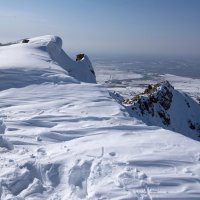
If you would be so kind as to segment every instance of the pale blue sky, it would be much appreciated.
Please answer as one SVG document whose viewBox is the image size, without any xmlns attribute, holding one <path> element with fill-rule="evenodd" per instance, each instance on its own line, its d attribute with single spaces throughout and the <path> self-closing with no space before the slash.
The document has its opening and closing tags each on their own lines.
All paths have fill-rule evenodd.
<svg viewBox="0 0 200 200">
<path fill-rule="evenodd" d="M 140 55 L 189 56 L 200 56 L 200 0 L 0 0 L 0 25 L 1 29 L 0 36 L 0 42 L 5 42 L 23 38 L 37 36 L 47 34 L 54 34 L 62 37 L 65 51 L 70 54 L 80 52 L 85 52 L 89 54 L 107 55 Z"/>
</svg>

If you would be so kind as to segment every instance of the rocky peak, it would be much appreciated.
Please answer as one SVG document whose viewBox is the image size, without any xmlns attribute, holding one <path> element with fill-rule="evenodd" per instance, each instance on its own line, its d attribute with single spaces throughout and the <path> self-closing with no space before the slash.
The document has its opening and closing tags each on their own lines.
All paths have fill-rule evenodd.
<svg viewBox="0 0 200 200">
<path fill-rule="evenodd" d="M 170 119 L 166 111 L 170 108 L 172 100 L 174 87 L 167 81 L 153 85 L 149 85 L 142 94 L 137 95 L 130 99 L 124 101 L 125 104 L 132 104 L 132 110 L 136 111 L 138 115 L 151 115 L 153 118 L 157 113 L 160 118 L 161 118 L 164 125 L 169 125 L 170 123 Z M 157 111 L 159 106 L 159 111 L 156 113 L 156 109 Z"/>
<path fill-rule="evenodd" d="M 146 123 L 150 125 L 154 125 L 161 126 L 164 128 L 173 130 L 187 135 L 190 133 L 194 133 L 192 137 L 196 139 L 200 136 L 200 123 L 199 119 L 200 113 L 200 108 L 198 104 L 191 98 L 187 95 L 176 90 L 174 88 L 168 81 L 164 81 L 164 82 L 153 85 L 149 85 L 144 91 L 144 92 L 137 95 L 129 99 L 123 101 L 124 106 L 128 107 L 130 111 L 132 116 L 142 119 Z"/>
</svg>

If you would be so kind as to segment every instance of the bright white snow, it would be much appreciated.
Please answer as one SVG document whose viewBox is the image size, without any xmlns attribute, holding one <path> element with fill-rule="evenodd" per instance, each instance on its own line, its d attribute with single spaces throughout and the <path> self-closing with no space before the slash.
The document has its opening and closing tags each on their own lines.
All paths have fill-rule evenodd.
<svg viewBox="0 0 200 200">
<path fill-rule="evenodd" d="M 26 44 L 19 43 L 8 46 L 0 47 L 0 147 L 0 196 L 2 200 L 30 200 L 43 199 L 47 200 L 106 199 L 147 199 L 165 199 L 197 200 L 200 196 L 200 146 L 198 142 L 175 132 L 170 131 L 154 126 L 147 126 L 141 121 L 129 116 L 125 109 L 114 100 L 103 86 L 96 84 L 95 78 L 91 72 L 91 63 L 87 57 L 78 62 L 71 60 L 61 49 L 61 39 L 53 36 L 44 36 L 32 39 Z"/>
</svg>

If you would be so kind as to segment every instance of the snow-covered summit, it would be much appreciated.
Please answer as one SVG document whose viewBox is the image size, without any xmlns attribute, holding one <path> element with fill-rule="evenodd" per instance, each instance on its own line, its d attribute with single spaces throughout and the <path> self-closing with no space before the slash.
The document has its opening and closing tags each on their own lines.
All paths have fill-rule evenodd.
<svg viewBox="0 0 200 200">
<path fill-rule="evenodd" d="M 178 132 L 183 133 L 183 134 L 195 139 L 200 140 L 200 123 L 199 119 L 200 113 L 200 108 L 199 104 L 186 94 L 179 91 L 174 88 L 168 81 L 163 81 L 165 82 L 153 85 L 149 85 L 147 89 L 141 94 L 137 95 L 132 98 L 125 101 L 124 104 L 131 104 L 131 110 L 132 115 L 143 120 L 146 124 L 161 126 L 168 129 Z"/>
<path fill-rule="evenodd" d="M 0 46 L 0 77 L 1 81 L 0 90 L 2 90 L 14 87 L 23 87 L 32 84 L 39 84 L 48 82 L 57 83 L 77 83 L 81 81 L 83 82 L 96 83 L 96 78 L 93 72 L 94 71 L 91 63 L 88 57 L 85 55 L 83 59 L 79 61 L 74 61 L 63 51 L 62 46 L 62 41 L 60 37 L 48 35 L 39 37 L 21 40 L 6 46 Z"/>
</svg>

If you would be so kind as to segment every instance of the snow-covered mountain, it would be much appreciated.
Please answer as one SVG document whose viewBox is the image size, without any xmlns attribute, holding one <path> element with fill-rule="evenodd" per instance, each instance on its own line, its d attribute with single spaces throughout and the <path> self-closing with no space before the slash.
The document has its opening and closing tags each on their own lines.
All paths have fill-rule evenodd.
<svg viewBox="0 0 200 200">
<path fill-rule="evenodd" d="M 62 49 L 62 41 L 59 37 L 48 35 L 50 36 L 39 37 L 27 39 L 25 44 L 22 39 L 10 45 L 1 47 L 0 50 L 0 81 L 1 79 L 0 90 L 12 88 L 21 87 L 27 86 L 31 84 L 41 84 L 46 82 L 55 83 L 65 83 L 78 82 L 82 81 L 84 82 L 95 83 L 96 79 L 93 73 L 92 74 L 93 69 L 90 61 L 86 55 L 79 61 L 75 61 L 70 58 L 66 54 Z"/>
<path fill-rule="evenodd" d="M 0 47 L 0 176 L 0 200 L 67 200 L 86 199 L 90 200 L 111 199 L 134 199 L 167 199 L 198 200 L 200 195 L 200 147 L 199 142 L 176 132 L 156 126 L 149 126 L 136 118 L 129 115 L 125 107 L 117 103 L 111 96 L 107 89 L 96 83 L 92 66 L 86 55 L 79 61 L 74 61 L 65 54 L 61 47 L 62 41 L 59 37 L 51 36 L 44 36 L 35 38 L 31 38 Z"/>
<path fill-rule="evenodd" d="M 128 106 L 130 111 L 133 116 L 142 119 L 146 123 L 150 125 L 154 125 L 169 129 L 183 134 L 189 137 L 196 139 L 200 141 L 200 105 L 196 102 L 190 97 L 186 94 L 174 89 L 174 87 L 167 81 L 154 85 L 149 85 L 147 89 L 142 93 L 124 101 L 125 105 L 129 104 L 132 106 Z"/>
</svg>

